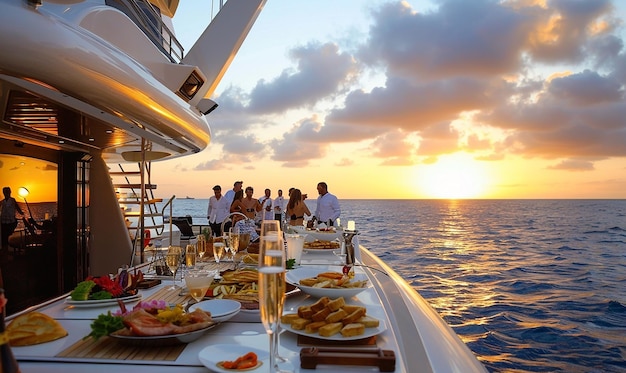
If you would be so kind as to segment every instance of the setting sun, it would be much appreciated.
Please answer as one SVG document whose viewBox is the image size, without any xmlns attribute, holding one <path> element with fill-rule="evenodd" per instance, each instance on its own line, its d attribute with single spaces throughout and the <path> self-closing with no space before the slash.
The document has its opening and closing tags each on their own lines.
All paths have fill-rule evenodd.
<svg viewBox="0 0 626 373">
<path fill-rule="evenodd" d="M 436 163 L 421 166 L 416 175 L 418 184 L 420 189 L 425 196 L 432 198 L 445 198 L 449 199 L 472 198 L 484 197 L 487 191 L 488 183 L 488 175 L 485 167 L 468 155 L 463 153 L 457 153 L 452 155 L 440 157 Z"/>
</svg>

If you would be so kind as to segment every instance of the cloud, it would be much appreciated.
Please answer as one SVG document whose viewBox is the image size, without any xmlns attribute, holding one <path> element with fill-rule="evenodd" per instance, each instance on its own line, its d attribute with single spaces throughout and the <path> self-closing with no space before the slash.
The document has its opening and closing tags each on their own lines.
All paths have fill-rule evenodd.
<svg viewBox="0 0 626 373">
<path fill-rule="evenodd" d="M 337 41 L 315 42 L 292 48 L 290 54 L 295 65 L 285 69 L 277 76 L 260 80 L 248 94 L 232 86 L 221 95 L 214 122 L 214 141 L 223 145 L 224 156 L 231 155 L 236 163 L 253 162 L 258 155 L 267 154 L 287 167 L 302 167 L 329 154 L 332 144 L 359 143 L 372 145 L 368 156 L 379 159 L 385 164 L 405 164 L 413 162 L 433 162 L 439 155 L 462 150 L 471 151 L 478 160 L 500 160 L 511 154 L 530 158 L 584 160 L 563 162 L 554 167 L 592 167 L 597 160 L 626 156 L 626 58 L 619 20 L 611 0 L 554 0 L 549 2 L 521 0 L 439 0 L 436 7 L 420 13 L 405 2 L 392 1 L 370 11 L 371 23 L 363 43 L 351 49 L 342 48 Z M 259 140 L 257 133 L 283 125 L 290 127 L 270 140 Z M 274 114 L 297 113 L 301 118 L 285 123 Z M 375 85 L 364 83 L 376 75 Z M 454 126 L 458 122 L 464 123 L 462 131 Z"/>
<path fill-rule="evenodd" d="M 286 69 L 276 78 L 271 81 L 260 80 L 250 93 L 250 102 L 248 109 L 251 113 L 258 114 L 280 113 L 285 111 L 302 107 L 311 107 L 318 101 L 337 94 L 353 79 L 358 70 L 358 66 L 350 54 L 340 52 L 337 44 L 329 43 L 321 45 L 311 43 L 306 46 L 294 48 L 291 52 L 292 59 L 297 62 L 297 70 Z"/>
<path fill-rule="evenodd" d="M 272 159 L 282 162 L 285 167 L 299 167 L 307 165 L 308 161 L 326 157 L 328 146 L 326 142 L 318 140 L 318 135 L 322 126 L 317 117 L 313 117 L 305 119 L 293 125 L 291 129 L 282 136 L 284 137 L 271 141 L 270 146 L 273 151 Z"/>
<path fill-rule="evenodd" d="M 373 13 L 374 21 L 369 33 L 369 40 L 359 53 L 364 62 L 373 65 L 383 65 L 391 74 L 428 80 L 437 79 L 458 75 L 490 76 L 516 71 L 522 64 L 522 49 L 532 25 L 531 19 L 526 15 L 493 1 L 477 0 L 442 0 L 437 10 L 422 14 L 414 11 L 404 2 L 392 2 L 384 5 Z"/>
<path fill-rule="evenodd" d="M 557 170 L 578 171 L 592 171 L 594 168 L 593 163 L 588 161 L 579 160 L 571 159 L 561 161 L 558 165 L 550 166 L 547 168 Z"/>
</svg>

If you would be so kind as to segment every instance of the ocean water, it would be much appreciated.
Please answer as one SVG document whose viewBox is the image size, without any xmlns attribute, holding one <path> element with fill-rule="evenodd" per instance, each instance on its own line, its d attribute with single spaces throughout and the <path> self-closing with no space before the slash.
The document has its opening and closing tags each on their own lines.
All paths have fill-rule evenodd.
<svg viewBox="0 0 626 373">
<path fill-rule="evenodd" d="M 355 220 L 361 244 L 382 258 L 431 304 L 491 372 L 626 372 L 626 200 L 341 200 L 342 221 Z M 206 224 L 207 199 L 186 200 L 175 200 L 173 214 L 177 216 L 192 215 L 195 224 Z M 314 210 L 315 200 L 306 200 Z"/>
</svg>

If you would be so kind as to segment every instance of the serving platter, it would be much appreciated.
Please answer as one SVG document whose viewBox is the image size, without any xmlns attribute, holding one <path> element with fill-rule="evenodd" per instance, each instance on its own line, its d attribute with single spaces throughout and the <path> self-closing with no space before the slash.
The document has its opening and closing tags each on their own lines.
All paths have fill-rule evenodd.
<svg viewBox="0 0 626 373">
<path fill-rule="evenodd" d="M 124 297 L 115 298 L 98 300 L 87 300 L 81 301 L 73 300 L 69 295 L 65 300 L 66 303 L 73 306 L 77 308 L 102 307 L 109 306 L 114 306 L 118 304 L 118 300 L 120 300 L 124 303 L 134 302 L 140 300 L 143 296 L 139 293 Z"/>
<path fill-rule="evenodd" d="M 304 330 L 293 329 L 290 324 L 285 323 L 281 323 L 281 328 L 282 328 L 296 334 L 319 339 L 324 340 L 339 341 L 343 341 L 358 340 L 367 338 L 378 335 L 387 329 L 384 320 L 379 318 L 379 326 L 375 328 L 365 328 L 364 334 L 359 335 L 355 336 L 345 337 L 340 333 L 338 333 L 332 336 L 328 337 L 321 336 L 317 333 L 308 333 Z"/>
<path fill-rule="evenodd" d="M 201 363 L 207 368 L 213 372 L 225 373 L 240 372 L 246 371 L 251 372 L 269 372 L 269 355 L 268 351 L 259 350 L 259 349 L 238 344 L 215 344 L 206 347 L 200 351 L 198 357 Z M 253 352 L 257 355 L 259 363 L 255 368 L 243 370 L 223 369 L 219 363 L 223 361 L 233 361 L 249 352 Z"/>
<path fill-rule="evenodd" d="M 109 334 L 109 337 L 130 345 L 155 347 L 162 346 L 167 346 L 190 343 L 198 339 L 209 330 L 220 324 L 216 322 L 206 327 L 201 329 L 186 333 L 158 336 L 142 336 L 126 335 L 113 333 Z"/>
</svg>

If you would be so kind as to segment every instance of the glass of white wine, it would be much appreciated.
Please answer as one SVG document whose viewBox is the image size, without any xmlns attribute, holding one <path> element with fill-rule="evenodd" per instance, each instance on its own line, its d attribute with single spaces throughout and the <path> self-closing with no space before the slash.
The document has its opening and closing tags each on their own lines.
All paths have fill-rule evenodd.
<svg viewBox="0 0 626 373">
<path fill-rule="evenodd" d="M 258 267 L 259 277 L 259 300 L 261 319 L 266 331 L 270 338 L 270 372 L 281 372 L 278 356 L 278 334 L 285 298 L 286 283 L 285 280 L 285 253 L 283 241 L 283 237 L 280 227 L 279 222 L 275 220 L 264 220 L 261 225 L 260 246 Z"/>
<path fill-rule="evenodd" d="M 201 262 L 207 250 L 207 242 L 205 237 L 203 234 L 199 234 L 197 238 L 196 247 L 197 254 L 199 258 Z"/>
<path fill-rule="evenodd" d="M 192 269 L 195 267 L 197 258 L 196 246 L 192 244 L 188 244 L 186 247 L 185 254 L 185 265 L 187 269 Z"/>
<path fill-rule="evenodd" d="M 229 245 L 235 267 L 236 270 L 238 266 L 238 261 L 237 256 L 240 244 L 240 235 L 241 231 L 239 226 L 236 225 L 230 229 L 229 236 Z"/>
<path fill-rule="evenodd" d="M 185 282 L 190 294 L 196 302 L 200 302 L 204 297 L 209 288 L 213 281 L 216 274 L 215 272 L 203 270 L 189 270 L 185 277 Z"/>
<path fill-rule="evenodd" d="M 181 264 L 182 256 L 182 248 L 177 246 L 170 246 L 166 255 L 165 256 L 166 264 L 170 270 L 173 274 L 173 285 L 169 288 L 170 290 L 177 289 L 176 282 L 176 275 L 179 268 Z"/>
<path fill-rule="evenodd" d="M 225 245 L 223 241 L 217 241 L 217 240 L 213 242 L 213 251 L 215 262 L 219 264 L 224 254 L 225 249 Z"/>
</svg>

